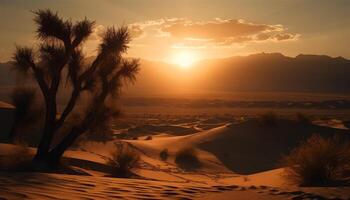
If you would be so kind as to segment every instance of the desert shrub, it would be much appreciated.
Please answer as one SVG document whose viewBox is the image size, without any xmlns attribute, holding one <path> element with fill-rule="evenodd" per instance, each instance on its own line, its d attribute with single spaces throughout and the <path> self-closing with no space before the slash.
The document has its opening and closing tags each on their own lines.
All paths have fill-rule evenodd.
<svg viewBox="0 0 350 200">
<path fill-rule="evenodd" d="M 307 115 L 302 113 L 297 113 L 296 115 L 296 119 L 298 123 L 305 125 L 311 124 L 311 120 L 312 121 L 310 116 Z"/>
<path fill-rule="evenodd" d="M 166 161 L 168 158 L 169 154 L 168 153 L 168 149 L 164 149 L 160 152 L 159 157 L 160 157 L 162 161 Z"/>
<path fill-rule="evenodd" d="M 111 157 L 108 159 L 107 164 L 112 167 L 113 167 L 112 175 L 114 176 L 121 177 L 129 177 L 133 174 L 131 170 L 139 165 L 140 157 L 138 153 L 126 144 L 124 143 L 115 143 L 115 147 L 114 151 L 111 152 Z"/>
<path fill-rule="evenodd" d="M 267 126 L 273 126 L 277 124 L 278 117 L 273 111 L 269 111 L 269 112 L 264 113 L 260 115 L 258 119 L 262 125 Z"/>
<path fill-rule="evenodd" d="M 344 126 L 348 128 L 349 130 L 350 128 L 350 120 L 345 120 L 347 121 L 343 121 Z"/>
<path fill-rule="evenodd" d="M 118 134 L 116 137 L 120 139 L 125 139 L 127 137 L 127 133 L 125 132 L 121 132 L 123 133 Z"/>
<path fill-rule="evenodd" d="M 17 87 L 11 94 L 10 98 L 12 103 L 15 107 L 15 116 L 11 131 L 9 135 L 9 140 L 13 142 L 17 140 L 23 140 L 27 139 L 23 133 L 36 132 L 40 127 L 40 122 L 43 117 L 42 112 L 43 114 L 43 108 L 39 104 L 36 98 L 36 93 L 35 89 L 31 88 L 23 87 Z M 25 141 L 29 143 L 34 143 L 29 141 Z"/>
<path fill-rule="evenodd" d="M 200 164 L 201 166 L 196 150 L 193 148 L 183 148 L 178 151 L 175 156 L 175 163 L 181 168 L 185 170 L 192 171 L 197 169 L 200 168 Z"/>
<path fill-rule="evenodd" d="M 150 135 L 146 137 L 145 140 L 152 140 L 154 138 Z"/>
<path fill-rule="evenodd" d="M 329 138 L 324 138 L 318 135 L 313 135 L 313 136 L 296 148 L 287 156 L 283 157 L 283 163 L 286 167 L 285 172 L 285 176 L 288 180 L 301 186 L 310 186 L 325 185 L 341 181 L 345 178 L 345 174 L 350 168 L 350 145 L 348 141 L 345 141 L 335 137 Z"/>
<path fill-rule="evenodd" d="M 0 159 L 0 170 L 11 171 L 20 171 L 28 169 L 30 166 L 32 158 L 32 155 L 28 147 L 23 143 L 19 144 L 18 144 L 12 149 L 10 150 L 12 151 L 10 154 L 1 156 Z"/>
</svg>

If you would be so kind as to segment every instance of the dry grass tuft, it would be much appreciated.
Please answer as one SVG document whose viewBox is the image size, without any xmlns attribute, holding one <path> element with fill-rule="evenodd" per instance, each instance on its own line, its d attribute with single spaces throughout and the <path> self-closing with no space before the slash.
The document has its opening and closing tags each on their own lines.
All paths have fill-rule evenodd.
<svg viewBox="0 0 350 200">
<path fill-rule="evenodd" d="M 198 154 L 194 148 L 183 148 L 176 153 L 175 158 L 175 163 L 181 168 L 188 171 L 193 171 L 199 168 L 200 168 L 201 164 L 198 158 Z"/>
<path fill-rule="evenodd" d="M 10 154 L 0 157 L 0 170 L 9 171 L 24 171 L 30 168 L 32 159 L 32 155 L 28 147 L 24 144 L 17 144 L 16 148 L 15 146 L 14 148 Z"/>
<path fill-rule="evenodd" d="M 107 162 L 109 166 L 113 167 L 113 170 L 112 175 L 118 177 L 129 177 L 133 175 L 132 170 L 133 169 L 138 166 L 140 161 L 140 157 L 138 153 L 126 144 L 124 143 L 115 143 L 115 147 L 114 151 L 111 152 L 111 156 Z"/>
<path fill-rule="evenodd" d="M 299 112 L 299 113 L 296 114 L 296 121 L 301 124 L 304 125 L 308 125 L 312 123 L 312 121 L 311 117 L 305 114 Z"/>
<path fill-rule="evenodd" d="M 279 118 L 280 117 L 276 115 L 273 111 L 269 111 L 269 112 L 264 113 L 259 116 L 258 119 L 260 123 L 264 126 L 273 126 L 277 125 L 277 121 Z"/>
<path fill-rule="evenodd" d="M 169 156 L 168 149 L 164 149 L 160 152 L 159 157 L 160 157 L 162 161 L 166 161 L 167 160 Z"/>
<path fill-rule="evenodd" d="M 152 140 L 154 138 L 150 135 L 146 137 L 145 140 Z"/>
<path fill-rule="evenodd" d="M 295 149 L 287 156 L 283 157 L 283 163 L 286 167 L 285 172 L 285 178 L 291 182 L 303 186 L 315 186 L 335 184 L 343 182 L 347 177 L 346 173 L 350 171 L 350 143 L 335 137 L 331 138 L 324 138 L 318 135 L 314 135 Z"/>
</svg>

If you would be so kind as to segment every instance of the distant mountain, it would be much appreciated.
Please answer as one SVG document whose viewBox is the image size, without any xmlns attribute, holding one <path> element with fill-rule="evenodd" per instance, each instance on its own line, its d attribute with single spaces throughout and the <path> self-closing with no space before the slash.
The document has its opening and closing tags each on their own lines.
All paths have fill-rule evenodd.
<svg viewBox="0 0 350 200">
<path fill-rule="evenodd" d="M 162 62 L 157 62 L 145 60 L 141 60 L 141 70 L 135 85 L 127 87 L 127 95 L 136 96 L 167 94 L 180 94 L 184 92 L 238 92 L 242 91 L 253 92 L 303 92 L 350 93 L 350 60 L 340 57 L 333 58 L 328 56 L 312 55 L 299 55 L 295 57 L 288 57 L 278 53 L 263 53 L 246 56 L 239 56 L 222 59 L 203 60 L 197 63 L 189 69 L 182 69 L 178 66 Z M 0 65 L 0 86 L 12 85 L 16 83 L 14 73 L 10 69 L 10 63 L 4 63 Z"/>
<path fill-rule="evenodd" d="M 184 70 L 176 66 L 168 64 L 145 61 L 143 63 L 140 76 L 136 85 L 130 89 L 137 89 L 141 91 L 159 91 L 167 92 L 183 90 L 186 91 L 220 91 L 227 92 L 248 91 L 252 92 L 256 91 L 271 92 L 313 92 L 350 93 L 350 61 L 341 57 L 332 58 L 328 56 L 310 55 L 299 55 L 294 58 L 285 56 L 279 53 L 262 53 L 245 56 L 240 56 L 222 59 L 204 60 L 198 63 L 190 69 Z"/>
<path fill-rule="evenodd" d="M 270 91 L 323 92 L 350 92 L 350 61 L 343 58 L 332 58 L 327 56 L 305 55 L 300 55 L 294 58 L 284 56 L 278 53 L 272 54 L 263 54 L 252 55 L 245 57 L 239 57 L 228 59 L 226 63 L 212 63 L 215 65 L 221 66 L 222 70 L 216 70 L 223 73 L 215 75 L 222 80 L 216 87 L 228 90 L 266 91 Z M 215 73 L 216 69 L 211 71 Z M 229 86 L 224 83 L 226 83 L 231 84 Z"/>
</svg>

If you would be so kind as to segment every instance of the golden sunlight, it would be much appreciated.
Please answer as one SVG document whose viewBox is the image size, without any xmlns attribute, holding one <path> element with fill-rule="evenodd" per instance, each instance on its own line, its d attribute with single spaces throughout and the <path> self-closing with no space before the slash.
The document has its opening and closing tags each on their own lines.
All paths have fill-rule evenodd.
<svg viewBox="0 0 350 200">
<path fill-rule="evenodd" d="M 191 67 L 194 63 L 195 62 L 198 60 L 198 56 L 193 52 L 189 51 L 181 51 L 174 55 L 172 62 L 182 68 L 187 69 Z"/>
</svg>

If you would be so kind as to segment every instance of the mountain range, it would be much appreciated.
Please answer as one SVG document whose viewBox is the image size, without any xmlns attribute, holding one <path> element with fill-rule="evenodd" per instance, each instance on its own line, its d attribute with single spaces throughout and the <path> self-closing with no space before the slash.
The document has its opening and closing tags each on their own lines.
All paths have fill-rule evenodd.
<svg viewBox="0 0 350 200">
<path fill-rule="evenodd" d="M 141 60 L 141 69 L 136 84 L 127 88 L 126 93 L 133 96 L 140 96 L 154 94 L 178 94 L 186 92 L 273 92 L 299 92 L 332 93 L 350 93 L 350 60 L 340 57 L 333 57 L 321 55 L 299 55 L 295 57 L 288 57 L 278 53 L 262 53 L 246 56 L 238 56 L 221 59 L 202 60 L 196 63 L 187 70 L 175 65 L 157 61 Z M 16 79 L 14 73 L 11 69 L 11 62 L 6 63 L 0 63 L 0 86 L 5 87 L 15 85 Z"/>
</svg>

